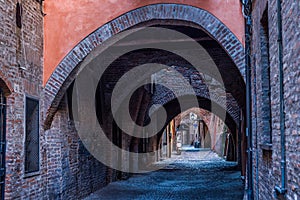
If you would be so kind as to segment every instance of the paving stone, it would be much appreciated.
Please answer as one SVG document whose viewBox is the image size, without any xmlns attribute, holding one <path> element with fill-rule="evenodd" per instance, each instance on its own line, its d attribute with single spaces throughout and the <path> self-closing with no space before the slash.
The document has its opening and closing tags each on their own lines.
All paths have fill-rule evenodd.
<svg viewBox="0 0 300 200">
<path fill-rule="evenodd" d="M 111 183 L 106 187 L 88 196 L 85 200 L 103 199 L 110 200 L 122 199 L 123 200 L 130 200 L 134 199 L 139 200 L 153 199 L 157 200 L 164 199 L 179 199 L 177 200 L 204 199 L 229 199 L 233 200 L 243 199 L 244 187 L 243 183 L 240 177 L 240 172 L 236 170 L 236 162 L 226 162 L 215 153 L 209 150 L 202 150 L 204 151 L 192 152 L 184 152 L 180 155 L 172 155 L 172 158 L 158 162 L 156 165 L 160 165 L 169 164 L 164 168 L 157 171 L 144 174 L 135 175 L 127 180 Z"/>
</svg>

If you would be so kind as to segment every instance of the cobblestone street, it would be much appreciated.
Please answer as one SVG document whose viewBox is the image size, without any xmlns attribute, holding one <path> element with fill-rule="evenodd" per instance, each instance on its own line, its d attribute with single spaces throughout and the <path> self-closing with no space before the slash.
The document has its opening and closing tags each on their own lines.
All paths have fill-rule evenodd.
<svg viewBox="0 0 300 200">
<path fill-rule="evenodd" d="M 110 184 L 106 187 L 98 191 L 86 198 L 86 200 L 103 199 L 108 200 L 123 199 L 121 200 L 144 199 L 175 199 L 182 200 L 199 199 L 203 200 L 208 199 L 236 200 L 243 199 L 244 186 L 240 177 L 240 172 L 236 170 L 235 163 L 225 161 L 210 150 L 203 150 L 199 151 L 185 151 L 180 155 L 172 155 L 172 158 L 157 163 L 158 165 L 168 163 L 167 167 L 157 171 L 146 174 L 135 175 L 127 180 L 114 182 Z"/>
</svg>

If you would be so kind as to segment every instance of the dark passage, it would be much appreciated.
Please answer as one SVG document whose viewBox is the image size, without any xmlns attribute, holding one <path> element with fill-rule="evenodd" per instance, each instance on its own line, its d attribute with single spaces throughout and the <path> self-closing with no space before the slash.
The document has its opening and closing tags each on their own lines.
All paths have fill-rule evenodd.
<svg viewBox="0 0 300 200">
<path fill-rule="evenodd" d="M 156 200 L 165 199 L 171 199 L 186 200 L 199 199 L 203 200 L 207 199 L 237 200 L 243 199 L 244 186 L 240 176 L 240 172 L 236 168 L 236 163 L 232 162 L 227 162 L 218 156 L 213 152 L 209 150 L 203 150 L 199 151 L 185 151 L 180 155 L 174 155 L 172 158 L 156 163 L 157 165 L 161 164 L 168 163 L 168 166 L 159 171 L 143 174 L 135 175 L 127 180 L 115 182 L 89 196 L 86 200 L 97 199 L 113 200 L 118 199 L 126 200 L 139 199 L 152 199 Z"/>
</svg>

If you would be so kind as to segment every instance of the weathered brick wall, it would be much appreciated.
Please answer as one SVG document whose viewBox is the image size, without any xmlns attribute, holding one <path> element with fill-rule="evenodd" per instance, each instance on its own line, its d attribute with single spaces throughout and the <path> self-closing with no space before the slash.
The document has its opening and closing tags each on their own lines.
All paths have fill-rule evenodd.
<svg viewBox="0 0 300 200">
<path fill-rule="evenodd" d="M 54 118 L 53 126 L 48 131 L 44 132 L 43 125 L 43 119 L 44 115 L 43 111 L 44 101 L 48 99 L 44 97 L 42 92 L 43 52 L 43 19 L 40 9 L 40 5 L 35 1 L 22 1 L 22 29 L 16 27 L 16 5 L 17 1 L 8 0 L 0 4 L 0 18 L 1 22 L 0 33 L 0 76 L 1 87 L 4 87 L 3 81 L 12 92 L 7 98 L 7 121 L 6 178 L 5 199 L 76 199 L 85 196 L 94 191 L 107 184 L 107 167 L 101 164 L 90 155 L 81 143 L 73 124 L 68 115 L 67 105 L 63 99 L 59 110 Z M 29 95 L 40 99 L 40 169 L 39 173 L 31 177 L 25 177 L 24 166 L 25 160 L 24 156 L 25 132 L 25 95 Z"/>
<path fill-rule="evenodd" d="M 278 32 L 277 25 L 277 9 L 276 0 L 268 1 L 268 8 L 267 1 L 254 1 L 253 18 L 252 55 L 253 55 L 252 70 L 253 75 L 252 78 L 252 98 L 253 107 L 252 114 L 253 118 L 254 146 L 254 155 L 253 159 L 254 167 L 254 195 L 256 199 L 276 199 L 273 192 L 275 185 L 280 186 L 280 178 L 281 174 L 280 167 L 281 152 L 280 143 L 280 121 L 279 78 L 278 53 L 277 36 Z M 299 53 L 299 4 L 293 1 L 282 1 L 283 41 L 284 82 L 285 120 L 286 149 L 287 171 L 287 190 L 286 199 L 294 199 L 300 198 L 299 185 L 299 160 L 300 156 L 299 143 L 300 139 L 299 106 L 300 99 L 299 98 Z M 264 89 L 266 84 L 264 81 L 266 77 L 262 77 L 263 70 L 265 70 L 266 64 L 263 58 L 266 53 L 266 49 L 261 44 L 262 38 L 260 34 L 261 28 L 261 20 L 265 9 L 268 9 L 269 37 L 270 84 L 271 90 L 270 94 L 271 100 L 271 132 L 269 131 L 272 137 L 272 150 L 264 150 L 260 144 L 264 143 L 268 137 L 268 133 L 266 121 L 266 114 L 264 109 L 266 104 L 264 97 L 265 93 Z"/>
<path fill-rule="evenodd" d="M 43 18 L 39 10 L 40 6 L 36 1 L 22 1 L 22 29 L 16 27 L 16 0 L 1 1 L 0 8 L 0 20 L 1 24 L 0 31 L 0 78 L 10 86 L 12 90 L 12 94 L 7 97 L 7 110 L 6 163 L 6 180 L 5 195 L 7 199 L 32 198 L 41 199 L 45 193 L 46 184 L 43 180 L 45 171 L 45 162 L 41 158 L 40 174 L 33 177 L 24 178 L 24 164 L 25 122 L 25 107 L 24 103 L 25 95 L 29 95 L 41 99 L 42 83 L 43 49 Z M 40 134 L 40 157 L 44 158 L 45 143 L 43 131 L 41 127 Z"/>
<path fill-rule="evenodd" d="M 45 135 L 47 143 L 47 178 L 43 181 L 47 181 L 47 198 L 54 199 L 76 199 L 84 197 L 107 184 L 106 177 L 107 179 L 107 167 L 102 164 L 93 157 L 85 148 L 81 141 L 75 128 L 74 123 L 69 117 L 69 113 L 67 107 L 67 103 L 64 99 L 61 103 L 58 111 L 56 114 L 51 128 L 45 132 Z"/>
<path fill-rule="evenodd" d="M 300 34 L 299 26 L 300 20 L 300 6 L 299 1 L 282 1 L 283 40 L 283 44 L 284 48 L 283 52 L 284 72 L 284 92 L 286 120 L 285 121 L 286 131 L 285 129 L 286 139 L 287 161 L 287 186 L 288 190 L 287 197 L 289 199 L 300 199 L 300 160 L 300 86 L 300 62 L 299 58 L 300 52 L 300 40 L 299 42 Z"/>
<path fill-rule="evenodd" d="M 252 71 L 253 75 L 252 80 L 252 93 L 255 95 L 252 95 L 253 107 L 252 113 L 253 119 L 253 144 L 255 150 L 253 154 L 254 192 L 254 197 L 257 199 L 268 199 L 272 198 L 272 193 L 274 186 L 275 181 L 270 170 L 272 169 L 272 152 L 268 151 L 262 149 L 260 145 L 270 141 L 266 140 L 270 134 L 271 136 L 270 130 L 267 129 L 265 117 L 266 117 L 266 113 L 264 108 L 268 106 L 265 101 L 268 96 L 264 95 L 269 91 L 264 90 L 265 81 L 267 77 L 264 76 L 264 70 L 269 63 L 264 58 L 268 51 L 264 45 L 265 39 L 262 35 L 263 28 L 262 26 L 261 19 L 263 18 L 263 14 L 266 8 L 267 1 L 255 1 L 253 12 L 253 37 L 252 35 L 253 42 L 252 46 L 253 62 Z M 273 38 L 269 37 L 270 40 L 269 44 L 269 48 L 276 48 L 276 41 L 275 44 L 270 42 Z M 268 13 L 269 18 L 275 12 L 270 9 Z M 269 25 L 272 25 L 271 21 L 268 21 Z M 270 60 L 270 64 L 273 64 L 271 60 Z M 271 70 L 275 69 L 271 66 Z M 272 55 L 270 51 L 270 58 Z M 269 35 L 271 32 L 269 30 Z"/>
</svg>

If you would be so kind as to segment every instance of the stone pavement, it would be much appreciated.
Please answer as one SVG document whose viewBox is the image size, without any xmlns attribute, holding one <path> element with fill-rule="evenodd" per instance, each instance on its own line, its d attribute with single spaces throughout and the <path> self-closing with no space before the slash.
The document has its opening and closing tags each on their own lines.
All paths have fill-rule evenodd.
<svg viewBox="0 0 300 200">
<path fill-rule="evenodd" d="M 168 165 L 164 168 L 158 171 L 142 174 L 135 175 L 127 180 L 114 182 L 102 189 L 92 194 L 84 200 L 94 200 L 98 199 L 111 200 L 151 200 L 169 199 L 188 200 L 198 199 L 205 200 L 215 199 L 226 200 L 236 200 L 243 199 L 244 187 L 240 177 L 240 172 L 236 170 L 236 163 L 232 162 L 226 162 L 216 154 L 209 150 L 202 150 L 198 151 L 185 151 L 180 154 L 182 155 L 172 155 L 172 159 L 168 159 L 155 163 L 158 165 L 167 163 Z"/>
</svg>

